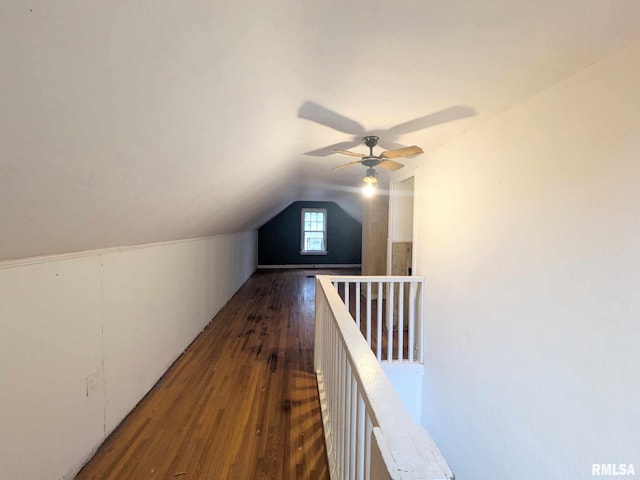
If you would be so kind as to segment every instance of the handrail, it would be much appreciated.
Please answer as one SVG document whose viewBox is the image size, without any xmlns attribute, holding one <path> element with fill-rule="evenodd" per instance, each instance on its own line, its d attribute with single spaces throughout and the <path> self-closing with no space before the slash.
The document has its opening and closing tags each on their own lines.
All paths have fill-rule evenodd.
<svg viewBox="0 0 640 480">
<path fill-rule="evenodd" d="M 325 437 L 332 480 L 344 479 L 371 480 L 386 478 L 402 480 L 449 480 L 455 478 L 433 441 L 426 431 L 412 420 L 339 295 L 328 276 L 316 276 L 316 314 L 314 363 L 318 380 Z M 385 464 L 385 472 L 372 469 L 372 465 Z"/>
</svg>

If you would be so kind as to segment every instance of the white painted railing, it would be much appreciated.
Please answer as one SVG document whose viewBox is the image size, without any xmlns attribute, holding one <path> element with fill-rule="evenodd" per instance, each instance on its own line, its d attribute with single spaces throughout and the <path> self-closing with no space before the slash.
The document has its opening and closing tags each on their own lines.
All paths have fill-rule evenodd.
<svg viewBox="0 0 640 480">
<path fill-rule="evenodd" d="M 426 430 L 412 420 L 384 372 L 366 339 L 367 335 L 363 335 L 332 282 L 340 282 L 340 277 L 318 276 L 316 282 L 316 314 L 314 364 L 316 370 L 331 480 L 435 480 L 454 479 L 453 474 Z"/>
<path fill-rule="evenodd" d="M 422 355 L 423 283 L 423 277 L 401 276 L 331 276 L 330 279 L 345 304 L 380 362 L 422 363 Z"/>
</svg>

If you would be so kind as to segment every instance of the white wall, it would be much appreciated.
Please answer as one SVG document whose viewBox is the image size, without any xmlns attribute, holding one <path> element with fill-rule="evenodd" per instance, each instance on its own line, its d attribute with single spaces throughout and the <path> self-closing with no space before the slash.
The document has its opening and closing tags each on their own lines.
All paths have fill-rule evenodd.
<svg viewBox="0 0 640 480">
<path fill-rule="evenodd" d="M 539 480 L 591 478 L 592 463 L 633 463 L 640 472 L 640 41 L 452 141 L 421 162 L 416 174 L 417 274 L 426 276 L 426 363 L 422 420 L 460 480 L 497 479 Z"/>
<path fill-rule="evenodd" d="M 414 422 L 420 425 L 422 414 L 422 396 L 424 369 L 423 364 L 393 363 L 395 362 L 388 363 L 386 362 L 381 364 L 383 370 Z"/>
<path fill-rule="evenodd" d="M 2 477 L 28 480 L 71 478 L 104 439 L 145 394 L 256 268 L 256 236 L 255 231 L 195 240 L 90 252 L 0 264 L 0 461 Z M 86 376 L 95 376 L 95 390 L 87 397 Z"/>
</svg>

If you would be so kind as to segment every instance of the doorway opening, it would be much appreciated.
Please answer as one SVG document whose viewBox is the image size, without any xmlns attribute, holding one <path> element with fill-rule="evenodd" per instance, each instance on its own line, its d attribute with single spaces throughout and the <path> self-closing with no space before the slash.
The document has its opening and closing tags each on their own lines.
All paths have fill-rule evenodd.
<svg viewBox="0 0 640 480">
<path fill-rule="evenodd" d="M 414 177 L 412 176 L 390 184 L 389 227 L 387 265 L 387 274 L 392 275 L 412 275 L 414 270 L 413 240 L 414 234 L 413 228 L 414 198 Z"/>
</svg>

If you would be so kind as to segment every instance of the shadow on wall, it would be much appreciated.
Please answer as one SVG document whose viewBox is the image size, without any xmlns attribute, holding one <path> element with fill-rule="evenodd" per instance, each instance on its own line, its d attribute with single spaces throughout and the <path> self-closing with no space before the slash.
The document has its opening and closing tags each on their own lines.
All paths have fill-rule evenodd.
<svg viewBox="0 0 640 480">
<path fill-rule="evenodd" d="M 291 204 L 258 229 L 258 266 L 318 265 L 359 265 L 361 261 L 362 229 L 361 223 L 352 217 L 334 202 L 304 201 L 298 201 Z M 318 254 L 302 254 L 302 209 L 326 209 L 326 253 Z"/>
</svg>

